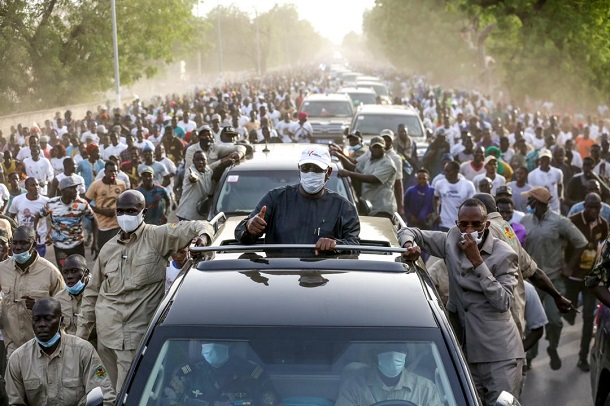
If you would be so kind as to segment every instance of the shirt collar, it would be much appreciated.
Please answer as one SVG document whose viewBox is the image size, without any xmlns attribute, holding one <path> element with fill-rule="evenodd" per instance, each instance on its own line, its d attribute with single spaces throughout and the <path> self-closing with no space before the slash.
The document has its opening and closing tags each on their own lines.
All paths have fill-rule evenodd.
<svg viewBox="0 0 610 406">
<path fill-rule="evenodd" d="M 37 343 L 35 339 L 33 339 L 36 350 L 37 358 L 41 358 L 44 356 L 46 356 L 52 359 L 56 357 L 60 357 L 63 351 L 64 341 L 63 339 L 65 334 L 61 333 L 62 335 L 59 341 L 60 343 L 58 347 L 56 349 L 52 354 L 48 354 L 44 352 L 41 346 Z"/>
<path fill-rule="evenodd" d="M 480 251 L 485 253 L 489 255 L 491 255 L 493 248 L 493 237 L 490 232 L 489 229 L 486 229 L 483 243 L 482 248 L 481 246 Z"/>
<path fill-rule="evenodd" d="M 376 387 L 381 388 L 386 391 L 395 390 L 399 390 L 405 388 L 412 392 L 414 388 L 413 387 L 413 382 L 409 378 L 409 373 L 404 367 L 400 377 L 395 387 L 391 387 L 387 386 L 381 377 L 379 372 L 376 367 L 371 367 L 367 379 L 367 385 Z"/>
<path fill-rule="evenodd" d="M 119 243 L 125 245 L 132 241 L 132 240 L 136 240 L 139 239 L 145 227 L 144 228 L 145 224 L 143 221 L 138 228 L 130 234 L 129 239 L 127 240 L 121 239 L 121 235 L 122 231 L 121 229 L 118 233 L 119 237 L 117 241 Z"/>
</svg>

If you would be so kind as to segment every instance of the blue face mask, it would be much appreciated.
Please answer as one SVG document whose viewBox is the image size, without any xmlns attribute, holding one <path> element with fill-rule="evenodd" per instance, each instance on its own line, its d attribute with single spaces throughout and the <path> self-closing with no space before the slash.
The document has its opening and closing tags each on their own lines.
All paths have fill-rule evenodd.
<svg viewBox="0 0 610 406">
<path fill-rule="evenodd" d="M 404 353 L 394 351 L 391 351 L 378 354 L 378 368 L 381 373 L 385 376 L 389 378 L 394 378 L 398 376 L 402 371 L 405 365 L 406 358 L 406 354 Z"/>
<path fill-rule="evenodd" d="M 77 295 L 81 293 L 84 289 L 86 285 L 85 284 L 82 280 L 79 280 L 75 285 L 71 287 L 66 285 L 66 289 L 69 293 L 73 295 Z"/>
<path fill-rule="evenodd" d="M 19 254 L 13 253 L 13 260 L 19 264 L 23 264 L 27 262 L 31 257 L 32 254 L 31 254 L 29 250 Z"/>
<path fill-rule="evenodd" d="M 530 214 L 534 214 L 535 212 L 535 207 L 534 209 L 531 205 L 527 205 L 526 208 L 526 212 Z"/>
<path fill-rule="evenodd" d="M 217 368 L 223 365 L 228 361 L 229 357 L 229 346 L 224 344 L 209 343 L 207 344 L 202 344 L 202 355 L 209 364 L 215 368 Z"/>
<path fill-rule="evenodd" d="M 42 341 L 35 337 L 36 342 L 42 346 L 43 347 L 47 348 L 51 347 L 55 344 L 57 343 L 61 336 L 59 332 L 59 330 L 51 339 L 45 342 Z"/>
<path fill-rule="evenodd" d="M 360 144 L 356 144 L 358 145 L 352 146 L 349 147 L 350 151 L 354 152 L 357 151 L 362 148 L 362 145 Z"/>
</svg>

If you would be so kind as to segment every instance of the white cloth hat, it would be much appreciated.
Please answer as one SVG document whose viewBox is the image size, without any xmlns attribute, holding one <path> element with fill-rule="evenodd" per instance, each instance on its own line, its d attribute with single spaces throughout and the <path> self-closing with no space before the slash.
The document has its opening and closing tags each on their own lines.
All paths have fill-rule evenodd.
<svg viewBox="0 0 610 406">
<path fill-rule="evenodd" d="M 305 164 L 309 163 L 314 164 L 325 170 L 328 168 L 331 163 L 331 159 L 330 154 L 327 148 L 319 147 L 312 147 L 304 150 L 299 161 L 299 166 Z"/>
</svg>

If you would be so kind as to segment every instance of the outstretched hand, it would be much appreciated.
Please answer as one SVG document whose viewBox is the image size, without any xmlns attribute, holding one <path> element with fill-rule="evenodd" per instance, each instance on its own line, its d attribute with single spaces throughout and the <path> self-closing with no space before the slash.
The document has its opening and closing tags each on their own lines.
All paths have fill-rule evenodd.
<svg viewBox="0 0 610 406">
<path fill-rule="evenodd" d="M 268 223 L 265 220 L 265 216 L 267 208 L 266 206 L 263 206 L 258 214 L 250 219 L 247 223 L 246 226 L 248 232 L 253 235 L 259 235 L 263 233 Z"/>
<path fill-rule="evenodd" d="M 316 244 L 315 250 L 314 252 L 316 256 L 321 252 L 326 251 L 334 251 L 337 244 L 336 245 L 336 240 L 335 240 L 331 238 L 326 238 L 322 237 L 324 238 L 319 238 Z"/>
</svg>

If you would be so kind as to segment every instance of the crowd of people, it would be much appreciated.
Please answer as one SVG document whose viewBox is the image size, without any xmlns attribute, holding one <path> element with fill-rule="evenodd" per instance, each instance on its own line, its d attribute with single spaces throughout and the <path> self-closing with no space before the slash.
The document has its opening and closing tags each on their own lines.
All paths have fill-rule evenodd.
<svg viewBox="0 0 610 406">
<path fill-rule="evenodd" d="M 297 113 L 307 93 L 331 92 L 341 86 L 340 77 L 304 70 L 289 77 L 277 75 L 248 83 L 228 83 L 222 88 L 197 90 L 188 95 L 153 98 L 148 105 L 137 99 L 130 105 L 111 110 L 102 105 L 79 118 L 66 111 L 38 125 L 17 124 L 0 137 L 3 160 L 0 166 L 0 275 L 2 293 L 2 330 L 8 363 L 6 375 L 9 400 L 30 399 L 36 392 L 46 400 L 69 391 L 58 382 L 31 389 L 24 386 L 25 365 L 42 352 L 51 358 L 44 368 L 56 374 L 62 362 L 51 362 L 58 346 L 76 346 L 92 370 L 79 371 L 82 388 L 69 396 L 81 396 L 94 378 L 99 380 L 108 403 L 121 386 L 144 331 L 165 291 L 187 259 L 185 245 L 198 236 L 209 242 L 213 234 L 205 221 L 208 202 L 224 169 L 247 158 L 256 143 L 310 143 L 313 130 L 305 113 Z M 417 147 L 404 124 L 384 130 L 365 143 L 360 133 L 348 133 L 346 146 L 331 144 L 318 160 L 303 159 L 298 166 L 302 185 L 269 193 L 235 233 L 248 244 L 266 231 L 267 240 L 287 241 L 275 235 L 288 224 L 278 220 L 276 200 L 285 195 L 294 200 L 295 207 L 309 204 L 300 197 L 302 191 L 330 205 L 335 197 L 321 192 L 330 174 L 330 155 L 342 163 L 337 176 L 349 177 L 358 195 L 370 203 L 369 215 L 391 217 L 397 212 L 410 226 L 399 235 L 413 256 L 413 241 L 428 254 L 446 261 L 429 262 L 431 275 L 450 312 L 455 313 L 455 329 L 473 328 L 466 314 L 469 305 L 458 287 L 479 293 L 483 275 L 489 281 L 482 291 L 495 297 L 490 305 L 482 294 L 472 301 L 488 312 L 513 312 L 495 326 L 503 332 L 503 347 L 483 345 L 491 326 L 484 324 L 466 334 L 464 348 L 478 387 L 485 388 L 486 402 L 503 388 L 515 389 L 536 354 L 541 328 L 546 328 L 551 369 L 563 367 L 557 350 L 564 321 L 574 324 L 579 293 L 583 303 L 583 328 L 577 367 L 587 372 L 595 301 L 590 287 L 608 282 L 600 268 L 590 275 L 601 255 L 610 219 L 610 139 L 605 117 L 543 114 L 500 103 L 476 92 L 446 91 L 427 85 L 420 79 L 393 76 L 388 83 L 396 96 L 394 102 L 418 110 L 426 129 L 429 146 L 423 156 L 417 156 Z M 357 240 L 359 225 L 352 224 L 342 236 L 326 236 L 317 249 L 332 250 L 338 240 Z M 497 370 L 510 370 L 501 383 L 494 380 L 484 363 L 499 362 Z M 349 223 L 356 211 L 342 207 L 337 217 Z M 480 273 L 465 279 L 462 266 Z M 96 263 L 89 267 L 85 247 L 89 248 Z M 61 340 L 60 331 L 83 340 Z M 52 245 L 54 261 L 44 258 Z M 181 223 L 168 223 L 174 215 Z"/>
</svg>

